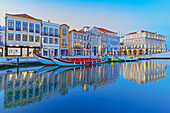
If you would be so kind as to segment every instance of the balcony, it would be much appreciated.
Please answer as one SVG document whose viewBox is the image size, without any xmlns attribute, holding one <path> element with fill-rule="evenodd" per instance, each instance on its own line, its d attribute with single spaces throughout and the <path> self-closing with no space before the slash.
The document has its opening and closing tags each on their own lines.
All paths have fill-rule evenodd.
<svg viewBox="0 0 170 113">
<path fill-rule="evenodd" d="M 60 35 L 59 34 L 55 34 L 54 36 L 59 37 Z"/>
<path fill-rule="evenodd" d="M 53 34 L 49 34 L 49 36 L 55 36 Z"/>
<path fill-rule="evenodd" d="M 36 30 L 36 33 L 40 33 L 40 31 L 38 30 Z"/>
<path fill-rule="evenodd" d="M 14 30 L 14 28 L 8 28 L 8 30 Z"/>
<path fill-rule="evenodd" d="M 21 29 L 20 28 L 16 28 L 16 31 L 21 31 Z"/>
<path fill-rule="evenodd" d="M 62 46 L 67 46 L 69 44 L 62 43 Z"/>
<path fill-rule="evenodd" d="M 43 33 L 43 35 L 48 35 L 48 33 Z"/>
<path fill-rule="evenodd" d="M 34 30 L 30 29 L 29 32 L 34 32 Z"/>
<path fill-rule="evenodd" d="M 77 49 L 83 49 L 83 45 L 82 47 L 80 46 L 75 46 L 72 48 Z"/>
<path fill-rule="evenodd" d="M 25 29 L 22 30 L 24 31 L 28 32 L 27 31 L 26 27 Z"/>
</svg>

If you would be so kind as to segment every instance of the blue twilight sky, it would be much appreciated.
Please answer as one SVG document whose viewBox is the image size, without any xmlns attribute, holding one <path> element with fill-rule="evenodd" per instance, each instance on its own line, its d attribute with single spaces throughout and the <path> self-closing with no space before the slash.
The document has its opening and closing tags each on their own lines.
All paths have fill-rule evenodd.
<svg viewBox="0 0 170 113">
<path fill-rule="evenodd" d="M 4 26 L 4 17 L 5 13 L 26 13 L 37 18 L 43 19 L 44 21 L 50 20 L 55 23 L 59 24 L 64 23 L 68 24 L 72 29 L 80 29 L 86 25 L 91 26 L 96 26 L 106 28 L 117 32 L 121 32 L 124 34 L 142 29 L 147 30 L 165 35 L 167 39 L 167 44 L 170 48 L 170 44 L 168 44 L 170 41 L 169 36 L 170 38 L 170 0 L 0 0 L 0 24 Z"/>
</svg>

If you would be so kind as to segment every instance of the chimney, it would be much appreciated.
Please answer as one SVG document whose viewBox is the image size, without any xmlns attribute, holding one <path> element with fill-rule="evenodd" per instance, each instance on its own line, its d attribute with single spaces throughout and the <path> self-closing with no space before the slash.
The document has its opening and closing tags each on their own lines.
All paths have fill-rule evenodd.
<svg viewBox="0 0 170 113">
<path fill-rule="evenodd" d="M 47 21 L 50 23 L 50 20 Z"/>
</svg>

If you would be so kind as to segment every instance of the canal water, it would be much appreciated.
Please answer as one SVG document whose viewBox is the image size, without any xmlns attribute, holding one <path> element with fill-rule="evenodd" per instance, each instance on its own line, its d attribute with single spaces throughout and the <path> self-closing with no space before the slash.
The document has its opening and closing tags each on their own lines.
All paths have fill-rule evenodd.
<svg viewBox="0 0 170 113">
<path fill-rule="evenodd" d="M 0 72 L 0 113 L 115 113 L 119 112 L 128 113 L 126 112 L 135 113 L 166 113 L 170 113 L 170 66 L 170 61 L 156 61 L 144 61 L 125 63 L 115 63 L 99 65 L 91 66 L 87 67 L 67 68 L 60 68 L 56 66 L 50 67 L 32 67 L 24 69 L 20 68 L 21 69 L 4 70 Z"/>
</svg>

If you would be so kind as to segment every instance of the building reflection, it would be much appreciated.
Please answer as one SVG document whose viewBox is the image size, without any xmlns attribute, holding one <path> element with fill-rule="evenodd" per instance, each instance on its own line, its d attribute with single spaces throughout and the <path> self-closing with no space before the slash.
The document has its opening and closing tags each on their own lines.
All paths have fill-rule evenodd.
<svg viewBox="0 0 170 113">
<path fill-rule="evenodd" d="M 120 64 L 108 64 L 104 65 L 101 65 L 89 67 L 72 68 L 70 69 L 66 68 L 58 69 L 54 71 L 47 72 L 41 73 L 37 73 L 34 71 L 22 72 L 10 74 L 6 75 L 4 81 L 4 100 L 5 108 L 20 106 L 21 106 L 38 101 L 40 101 L 43 97 L 47 97 L 53 95 L 59 94 L 64 95 L 72 88 L 79 86 L 83 88 L 82 89 L 86 91 L 89 90 L 94 90 L 98 87 L 102 87 L 103 86 L 111 83 L 116 82 L 119 76 L 119 68 Z"/>
<path fill-rule="evenodd" d="M 152 81 L 156 81 L 156 82 L 160 79 L 165 77 L 165 73 L 166 65 L 155 63 L 157 62 L 147 61 L 142 61 L 142 62 L 126 63 L 122 63 L 121 66 L 120 71 L 123 75 L 123 78 L 126 79 L 134 81 L 140 84 L 140 83 L 144 83 Z"/>
<path fill-rule="evenodd" d="M 120 75 L 123 75 L 123 78 L 126 79 L 134 81 L 140 84 L 140 83 L 144 83 L 152 81 L 157 81 L 161 78 L 165 78 L 165 72 L 166 66 L 161 64 L 156 63 L 151 61 L 141 61 L 143 62 L 125 63 L 114 63 L 89 67 L 69 68 L 59 68 L 53 71 L 45 71 L 41 69 L 43 71 L 27 71 L 8 74 L 4 76 L 0 76 L 0 91 L 4 91 L 4 106 L 5 108 L 9 108 L 18 106 L 22 106 L 39 101 L 43 98 L 48 97 L 59 94 L 59 95 L 63 95 L 67 94 L 67 92 L 73 88 L 77 87 L 82 88 L 83 91 L 96 90 L 96 88 L 105 86 L 106 85 L 116 82 L 119 78 Z"/>
</svg>

